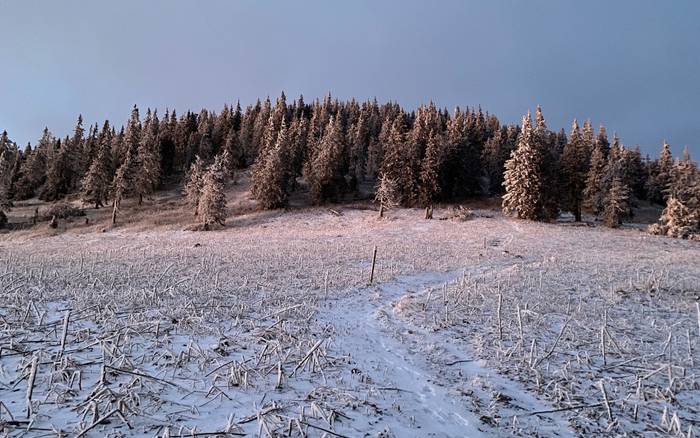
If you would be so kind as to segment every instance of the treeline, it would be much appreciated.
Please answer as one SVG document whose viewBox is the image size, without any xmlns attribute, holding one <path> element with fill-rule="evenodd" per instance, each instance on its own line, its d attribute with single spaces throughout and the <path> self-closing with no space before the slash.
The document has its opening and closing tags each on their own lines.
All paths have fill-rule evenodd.
<svg viewBox="0 0 700 438">
<path fill-rule="evenodd" d="M 36 145 L 19 149 L 4 132 L 0 141 L 0 203 L 5 210 L 14 202 L 38 196 L 42 200 L 55 201 L 76 193 L 84 203 L 98 208 L 110 204 L 118 207 L 122 199 L 133 197 L 141 203 L 167 182 L 183 184 L 194 211 L 209 224 L 222 222 L 223 183 L 238 169 L 251 167 L 253 195 L 263 208 L 283 208 L 291 194 L 305 184 L 314 204 L 337 202 L 359 193 L 361 185 L 377 186 L 377 197 L 383 204 L 427 207 L 439 202 L 453 202 L 477 196 L 504 196 L 504 210 L 519 217 L 540 220 L 555 218 L 561 211 L 570 211 L 578 221 L 584 209 L 598 215 L 613 227 L 631 216 L 633 203 L 643 199 L 662 204 L 673 200 L 697 215 L 697 167 L 688 156 L 674 161 L 666 144 L 657 160 L 642 156 L 638 148 L 625 148 L 616 136 L 610 141 L 602 125 L 596 134 L 589 121 L 580 126 L 575 122 L 570 133 L 549 131 L 539 108 L 533 125 L 528 116 L 521 126 L 501 124 L 497 117 L 476 108 L 443 110 L 430 103 L 410 112 L 395 103 L 340 101 L 331 97 L 305 104 L 303 96 L 289 103 L 284 93 L 273 103 L 269 98 L 242 109 L 239 105 L 225 106 L 220 113 L 206 110 L 181 114 L 166 110 L 162 117 L 149 109 L 143 117 L 135 106 L 126 125 L 118 129 L 108 121 L 85 128 L 80 116 L 72 135 L 57 139 L 47 128 Z M 690 185 L 681 190 L 679 180 Z M 205 199 L 209 207 L 200 205 Z"/>
</svg>

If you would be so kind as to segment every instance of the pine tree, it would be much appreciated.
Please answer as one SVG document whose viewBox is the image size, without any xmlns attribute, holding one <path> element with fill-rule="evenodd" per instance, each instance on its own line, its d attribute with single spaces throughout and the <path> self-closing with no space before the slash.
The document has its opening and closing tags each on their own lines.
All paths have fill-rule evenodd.
<svg viewBox="0 0 700 438">
<path fill-rule="evenodd" d="M 225 152 L 216 157 L 214 162 L 209 168 L 203 177 L 202 190 L 199 206 L 200 215 L 204 229 L 208 230 L 218 225 L 223 226 L 227 215 L 226 208 L 226 196 L 224 191 L 229 157 Z"/>
<path fill-rule="evenodd" d="M 603 217 L 605 225 L 612 228 L 616 228 L 622 224 L 622 219 L 628 214 L 629 208 L 629 189 L 620 177 L 615 177 L 612 182 L 610 189 L 604 201 Z"/>
<path fill-rule="evenodd" d="M 94 204 L 96 209 L 103 206 L 109 193 L 111 179 L 112 169 L 111 146 L 112 138 L 109 122 L 105 120 L 99 139 L 99 148 L 95 156 L 81 185 L 81 199 L 84 204 Z"/>
<path fill-rule="evenodd" d="M 521 219 L 537 220 L 542 218 L 543 201 L 542 196 L 541 153 L 536 147 L 532 126 L 531 116 L 529 112 L 523 119 L 517 146 L 506 163 L 503 184 L 505 188 L 502 205 L 504 213 L 516 216 Z"/>
<path fill-rule="evenodd" d="M 203 160 L 198 156 L 196 156 L 194 161 L 189 170 L 184 190 L 188 205 L 191 206 L 194 212 L 194 216 L 198 216 L 200 201 L 203 185 L 203 179 L 205 171 Z"/>
</svg>

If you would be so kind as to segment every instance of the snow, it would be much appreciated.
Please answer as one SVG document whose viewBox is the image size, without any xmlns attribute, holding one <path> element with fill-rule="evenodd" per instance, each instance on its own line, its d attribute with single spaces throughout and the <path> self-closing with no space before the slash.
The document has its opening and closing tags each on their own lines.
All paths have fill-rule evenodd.
<svg viewBox="0 0 700 438">
<path fill-rule="evenodd" d="M 436 220 L 425 221 L 421 210 L 392 210 L 380 221 L 374 211 L 347 209 L 338 217 L 320 208 L 287 212 L 252 213 L 230 220 L 226 230 L 201 233 L 136 225 L 101 233 L 64 233 L 51 237 L 21 233 L 5 235 L 0 243 L 0 430 L 12 437 L 60 430 L 72 436 L 93 425 L 98 417 L 120 409 L 104 423 L 97 424 L 85 436 L 189 436 L 200 433 L 263 435 L 325 436 L 500 436 L 504 434 L 558 436 L 598 434 L 679 434 L 698 427 L 700 396 L 697 383 L 700 343 L 695 303 L 700 292 L 700 244 L 646 235 L 634 229 L 614 230 L 514 221 L 493 213 L 464 222 L 437 219 L 447 212 L 435 209 Z M 29 366 L 33 357 L 40 358 L 30 420 L 24 415 Z M 375 284 L 367 285 L 373 246 L 379 247 Z M 608 418 L 599 386 L 601 380 L 609 394 L 614 421 Z M 71 311 L 64 353 L 60 353 L 64 316 Z M 605 360 L 601 353 L 600 330 L 605 330 Z M 103 366 L 107 382 L 99 383 Z"/>
</svg>

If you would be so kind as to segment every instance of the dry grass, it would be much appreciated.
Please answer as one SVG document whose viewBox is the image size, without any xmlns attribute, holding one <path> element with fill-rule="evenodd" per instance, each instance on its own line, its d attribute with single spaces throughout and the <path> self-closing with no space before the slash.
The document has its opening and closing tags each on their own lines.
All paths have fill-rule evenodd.
<svg viewBox="0 0 700 438">
<path fill-rule="evenodd" d="M 508 220 L 490 211 L 475 209 L 470 221 L 439 221 L 449 210 L 436 208 L 434 221 L 422 220 L 423 210 L 396 210 L 380 221 L 374 211 L 338 206 L 339 216 L 324 208 L 254 213 L 243 182 L 232 189 L 229 206 L 243 214 L 229 218 L 226 230 L 203 233 L 182 231 L 189 222 L 179 197 L 172 193 L 151 201 L 167 207 L 160 211 L 128 205 L 135 215 L 115 229 L 102 232 L 108 209 L 88 210 L 90 225 L 70 222 L 57 231 L 42 227 L 3 234 L 0 244 L 0 431 L 18 437 L 28 428 L 34 433 L 104 436 L 108 432 L 128 435 L 187 436 L 257 434 L 264 436 L 354 436 L 385 431 L 385 436 L 429 432 L 439 423 L 430 416 L 415 417 L 410 394 L 401 389 L 380 358 L 362 357 L 362 349 L 379 339 L 362 340 L 362 328 L 372 323 L 372 336 L 383 337 L 433 383 L 464 413 L 473 411 L 479 431 L 501 434 L 555 433 L 540 424 L 560 417 L 576 434 L 610 433 L 687 434 L 697 417 L 699 330 L 695 305 L 700 275 L 700 244 L 650 236 L 632 229 L 614 231 Z M 537 413 L 513 392 L 504 395 L 510 379 L 519 383 L 556 413 Z M 395 295 L 382 288 L 399 276 L 439 271 L 447 279 L 395 284 Z M 467 361 L 480 357 L 502 376 L 497 388 L 495 377 L 468 375 Z M 378 246 L 377 287 L 366 287 L 373 246 Z M 376 303 L 377 313 L 365 313 L 361 303 Z M 343 314 L 368 320 L 340 320 Z"/>
</svg>

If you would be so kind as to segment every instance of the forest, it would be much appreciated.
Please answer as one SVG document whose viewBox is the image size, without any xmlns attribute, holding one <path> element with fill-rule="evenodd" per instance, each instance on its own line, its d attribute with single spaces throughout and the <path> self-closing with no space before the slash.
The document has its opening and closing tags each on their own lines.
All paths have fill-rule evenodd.
<svg viewBox="0 0 700 438">
<path fill-rule="evenodd" d="M 665 207 L 658 223 L 648 228 L 651 233 L 700 240 L 700 172 L 686 149 L 681 158 L 673 158 L 669 145 L 664 143 L 657 158 L 642 155 L 639 147 L 626 147 L 616 133 L 611 139 L 602 124 L 596 131 L 588 120 L 581 125 L 574 119 L 570 130 L 551 131 L 540 108 L 524 116 L 521 125 L 508 125 L 479 107 L 456 108 L 451 112 L 430 103 L 410 111 L 393 102 L 338 100 L 330 95 L 307 104 L 301 96 L 290 103 L 283 92 L 273 104 L 269 97 L 243 109 L 240 104 L 226 105 L 219 113 L 205 109 L 181 114 L 166 109 L 161 118 L 156 110 L 148 109 L 143 117 L 135 105 L 125 126 L 118 127 L 110 121 L 85 127 L 79 115 L 73 133 L 60 139 L 46 127 L 36 144 L 20 148 L 4 131 L 0 141 L 0 225 L 8 222 L 5 214 L 17 202 L 35 197 L 51 203 L 72 195 L 88 207 L 113 207 L 115 220 L 122 199 L 135 198 L 141 204 L 165 185 L 180 185 L 194 213 L 207 230 L 224 223 L 226 216 L 225 184 L 241 169 L 250 168 L 253 196 L 263 209 L 285 208 L 291 195 L 304 184 L 314 205 L 336 203 L 358 197 L 362 187 L 370 187 L 382 210 L 394 206 L 430 208 L 435 204 L 460 202 L 478 197 L 502 197 L 503 212 L 522 219 L 550 221 L 567 212 L 578 222 L 586 211 L 611 228 L 633 219 L 634 208 L 641 200 Z"/>
</svg>

